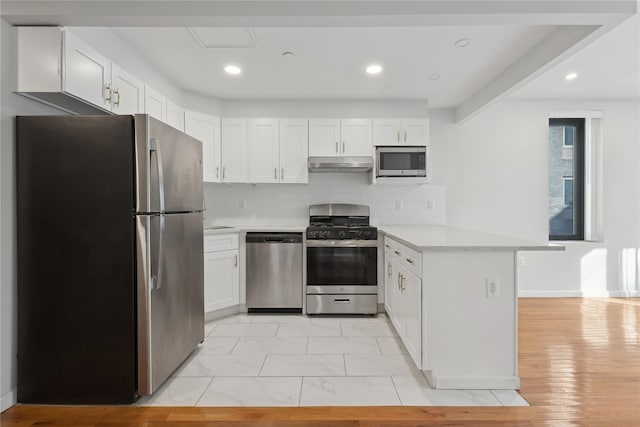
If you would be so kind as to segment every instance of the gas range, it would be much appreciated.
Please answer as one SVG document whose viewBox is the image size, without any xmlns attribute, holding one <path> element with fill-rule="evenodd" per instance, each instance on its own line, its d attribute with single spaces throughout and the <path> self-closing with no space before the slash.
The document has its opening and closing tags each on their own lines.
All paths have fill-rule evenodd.
<svg viewBox="0 0 640 427">
<path fill-rule="evenodd" d="M 369 210 L 368 206 L 345 204 L 327 204 L 323 205 L 314 205 L 310 207 L 310 225 L 306 231 L 307 240 L 366 240 L 373 241 L 377 240 L 377 228 L 369 225 Z"/>
<path fill-rule="evenodd" d="M 310 206 L 310 225 L 306 231 L 307 262 L 306 309 L 307 314 L 377 314 L 377 228 L 369 225 L 369 206 L 346 204 L 325 204 Z"/>
</svg>

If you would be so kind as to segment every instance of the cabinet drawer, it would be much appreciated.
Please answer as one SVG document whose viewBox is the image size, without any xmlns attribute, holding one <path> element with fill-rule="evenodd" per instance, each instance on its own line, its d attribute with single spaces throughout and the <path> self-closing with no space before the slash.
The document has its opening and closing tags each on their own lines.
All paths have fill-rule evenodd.
<svg viewBox="0 0 640 427">
<path fill-rule="evenodd" d="M 239 239 L 237 233 L 231 234 L 204 235 L 204 252 L 215 252 L 219 251 L 228 250 L 238 249 L 239 245 Z"/>
<path fill-rule="evenodd" d="M 391 238 L 385 236 L 384 241 L 385 250 L 389 251 L 393 258 L 413 274 L 419 278 L 423 277 L 422 276 L 421 264 L 422 258 L 421 253 Z"/>
</svg>

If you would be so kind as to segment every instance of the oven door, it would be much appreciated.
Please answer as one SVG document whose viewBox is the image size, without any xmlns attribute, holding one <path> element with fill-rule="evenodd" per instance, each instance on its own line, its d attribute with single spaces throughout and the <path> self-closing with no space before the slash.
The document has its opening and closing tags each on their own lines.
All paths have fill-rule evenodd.
<svg viewBox="0 0 640 427">
<path fill-rule="evenodd" d="M 319 241 L 315 243 L 309 240 L 307 244 L 307 286 L 338 286 L 342 285 L 361 286 L 377 286 L 377 241 L 367 241 L 367 247 L 344 244 L 340 245 L 339 241 Z M 328 242 L 339 242 L 333 246 Z"/>
</svg>

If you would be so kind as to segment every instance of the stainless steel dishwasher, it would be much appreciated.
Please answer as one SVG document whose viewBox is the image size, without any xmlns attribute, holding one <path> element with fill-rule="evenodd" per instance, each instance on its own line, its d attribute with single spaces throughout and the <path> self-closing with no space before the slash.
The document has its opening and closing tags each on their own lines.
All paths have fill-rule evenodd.
<svg viewBox="0 0 640 427">
<path fill-rule="evenodd" d="M 250 312 L 270 311 L 287 312 L 302 312 L 303 284 L 302 269 L 303 265 L 302 250 L 302 233 L 247 233 L 246 242 L 246 293 L 247 307 Z"/>
</svg>

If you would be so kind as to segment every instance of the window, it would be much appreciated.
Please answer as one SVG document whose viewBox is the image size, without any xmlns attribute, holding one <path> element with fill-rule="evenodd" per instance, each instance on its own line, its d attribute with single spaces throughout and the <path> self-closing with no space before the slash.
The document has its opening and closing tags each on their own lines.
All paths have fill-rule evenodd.
<svg viewBox="0 0 640 427">
<path fill-rule="evenodd" d="M 548 170 L 549 186 L 549 240 L 584 240 L 584 173 L 585 165 L 584 161 L 585 143 L 585 118 L 555 118 L 549 120 L 549 166 Z"/>
</svg>

